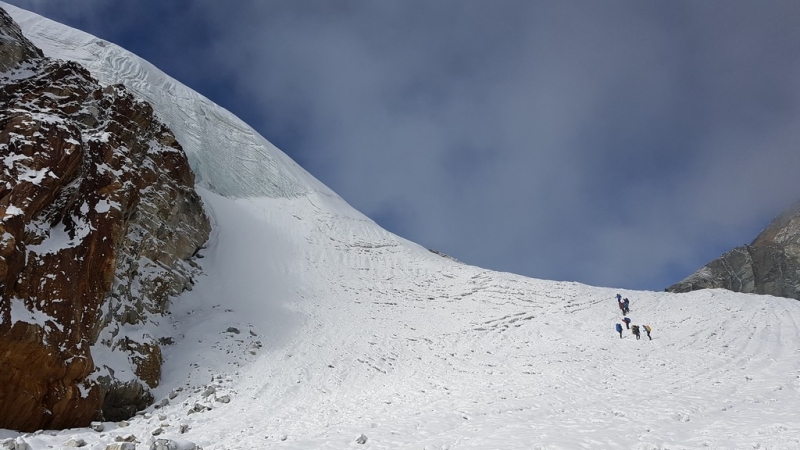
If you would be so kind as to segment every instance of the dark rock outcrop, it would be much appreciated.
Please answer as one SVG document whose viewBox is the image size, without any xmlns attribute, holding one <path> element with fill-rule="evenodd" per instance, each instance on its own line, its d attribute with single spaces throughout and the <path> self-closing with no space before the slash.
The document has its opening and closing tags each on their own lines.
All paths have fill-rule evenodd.
<svg viewBox="0 0 800 450">
<path fill-rule="evenodd" d="M 774 219 L 751 244 L 735 248 L 705 266 L 682 281 L 666 289 L 671 292 L 688 292 L 693 290 L 713 288 L 722 288 L 738 292 L 762 294 L 800 299 L 800 201 Z"/>
<path fill-rule="evenodd" d="M 192 258 L 209 237 L 210 228 L 185 155 L 172 133 L 158 121 L 149 105 L 132 97 L 122 86 L 101 87 L 84 68 L 74 63 L 48 59 L 19 32 L 19 27 L 0 8 L 0 256 L 0 428 L 27 430 L 86 426 L 95 419 L 119 420 L 130 416 L 153 401 L 148 390 L 159 384 L 162 353 L 156 336 L 150 336 L 148 325 L 167 312 L 170 297 L 190 288 L 199 269 Z M 131 368 L 125 374 L 99 354 L 113 355 Z"/>
<path fill-rule="evenodd" d="M 43 53 L 24 37 L 20 28 L 4 10 L 0 9 L 0 72 L 5 72 L 17 66 L 24 61 L 43 57 Z"/>
</svg>

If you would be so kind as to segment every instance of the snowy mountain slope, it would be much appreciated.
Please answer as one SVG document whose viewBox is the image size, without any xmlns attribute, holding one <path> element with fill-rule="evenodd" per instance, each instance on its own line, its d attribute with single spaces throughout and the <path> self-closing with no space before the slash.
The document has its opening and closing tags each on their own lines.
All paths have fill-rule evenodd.
<svg viewBox="0 0 800 450">
<path fill-rule="evenodd" d="M 302 195 L 312 191 L 335 195 L 243 122 L 227 111 L 165 74 L 149 63 L 116 45 L 0 1 L 1 5 L 22 28 L 26 36 L 48 56 L 75 61 L 87 68 L 104 85 L 122 83 L 130 90 L 155 106 L 160 118 L 173 132 L 189 157 L 199 185 L 207 187 L 223 195 L 239 197 L 250 196 L 285 196 Z"/>
<path fill-rule="evenodd" d="M 737 448 L 751 443 L 773 448 L 796 448 L 800 442 L 798 340 L 796 301 L 708 291 L 679 296 L 663 293 L 623 292 L 633 300 L 631 318 L 654 327 L 654 340 L 619 339 L 611 327 L 619 318 L 613 290 L 530 279 L 447 262 L 397 245 L 363 246 L 357 240 L 365 231 L 358 222 L 320 217 L 313 207 L 296 200 L 251 202 L 247 208 L 260 209 L 269 228 L 278 231 L 275 241 L 299 242 L 288 270 L 299 287 L 288 307 L 297 314 L 294 333 L 283 343 L 267 350 L 236 378 L 234 402 L 193 418 L 199 444 L 207 446 L 226 441 L 231 448 L 347 448 L 363 432 L 369 448 Z"/>
<path fill-rule="evenodd" d="M 192 138 L 190 122 L 183 131 L 196 143 L 184 144 L 210 190 L 200 191 L 214 223 L 214 234 L 201 262 L 205 273 L 191 290 L 173 301 L 171 321 L 150 333 L 176 342 L 164 348 L 163 383 L 155 392 L 160 406 L 130 420 L 128 427 L 106 422 L 103 432 L 80 429 L 22 435 L 0 430 L 0 438 L 17 438 L 36 449 L 59 448 L 70 438 L 85 440 L 86 448 L 103 449 L 117 438 L 135 435 L 142 450 L 156 437 L 191 441 L 207 449 L 564 449 L 587 448 L 667 449 L 800 448 L 800 357 L 800 303 L 791 300 L 710 290 L 681 295 L 650 292 L 620 292 L 632 300 L 632 323 L 652 325 L 654 340 L 636 340 L 627 332 L 621 340 L 612 328 L 620 318 L 613 289 L 525 278 L 455 263 L 378 228 L 274 149 L 247 150 L 271 160 L 265 173 L 278 174 L 274 191 L 257 192 L 258 174 L 248 175 L 240 188 L 227 180 L 241 162 L 226 153 L 239 151 L 228 146 L 206 146 L 199 134 Z M 34 28 L 61 38 L 79 33 L 8 7 L 27 34 Z M 224 136 L 234 119 L 219 109 L 222 121 L 205 123 L 208 135 Z M 152 81 L 154 108 L 163 116 L 168 108 Z M 149 65 L 137 61 L 137 79 L 149 80 Z M 46 53 L 60 51 L 54 41 L 49 47 L 30 36 Z M 116 58 L 118 67 L 131 67 L 121 52 Z M 355 442 L 363 433 L 366 443 Z"/>
<path fill-rule="evenodd" d="M 636 340 L 627 332 L 621 340 L 612 328 L 619 316 L 613 290 L 568 283 L 535 280 L 454 263 L 401 243 L 366 222 L 319 211 L 312 198 L 231 200 L 206 192 L 204 197 L 215 216 L 217 234 L 204 257 L 207 276 L 175 303 L 173 332 L 178 342 L 166 349 L 165 379 L 158 398 L 168 398 L 173 388 L 184 388 L 168 405 L 132 420 L 128 428 L 106 423 L 106 431 L 72 430 L 22 437 L 35 448 L 60 445 L 75 436 L 100 449 L 119 436 L 133 434 L 144 444 L 159 427 L 167 438 L 191 440 L 207 449 L 317 449 L 363 448 L 354 441 L 364 433 L 367 449 L 616 448 L 652 449 L 699 448 L 798 448 L 800 444 L 800 377 L 798 303 L 792 300 L 709 290 L 682 295 L 647 292 L 621 292 L 632 299 L 632 321 L 653 326 L 653 340 Z M 198 403 L 214 409 L 197 412 L 189 413 Z M 178 432 L 180 423 L 191 427 L 185 435 Z"/>
</svg>

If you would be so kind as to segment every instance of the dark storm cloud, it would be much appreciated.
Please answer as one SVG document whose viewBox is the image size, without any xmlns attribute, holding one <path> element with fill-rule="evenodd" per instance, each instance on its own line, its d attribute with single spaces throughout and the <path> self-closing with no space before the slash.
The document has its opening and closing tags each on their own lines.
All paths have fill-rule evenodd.
<svg viewBox="0 0 800 450">
<path fill-rule="evenodd" d="M 127 47 L 239 115 L 361 211 L 402 236 L 480 266 L 543 278 L 574 280 L 599 285 L 662 289 L 734 246 L 749 242 L 780 210 L 800 198 L 798 137 L 800 128 L 800 30 L 795 25 L 799 3 L 613 1 L 609 2 L 452 1 L 354 2 L 344 1 L 240 2 L 143 2 L 130 7 L 97 2 L 69 2 L 84 6 L 66 14 L 86 30 Z"/>
</svg>

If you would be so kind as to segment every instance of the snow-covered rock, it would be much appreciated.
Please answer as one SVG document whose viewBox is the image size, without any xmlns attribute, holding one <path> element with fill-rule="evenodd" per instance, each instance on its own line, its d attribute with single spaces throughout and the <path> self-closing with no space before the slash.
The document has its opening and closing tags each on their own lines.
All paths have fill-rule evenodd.
<svg viewBox="0 0 800 450">
<path fill-rule="evenodd" d="M 86 442 L 84 439 L 80 438 L 72 438 L 62 444 L 65 447 L 82 447 L 86 446 Z"/>
<path fill-rule="evenodd" d="M 167 311 L 169 298 L 191 287 L 200 271 L 192 258 L 209 237 L 210 226 L 185 155 L 172 133 L 156 118 L 150 105 L 133 97 L 122 85 L 103 87 L 79 64 L 45 58 L 19 32 L 4 10 L 0 16 L 0 39 L 11 52 L 0 52 L 0 66 L 9 68 L 0 74 L 0 298 L 0 352 L 3 356 L 0 378 L 0 426 L 24 430 L 86 426 L 94 419 L 118 420 L 129 417 L 153 401 L 150 392 L 160 381 L 162 359 L 159 338 L 145 327 Z"/>
<path fill-rule="evenodd" d="M 0 443 L 0 447 L 4 450 L 30 450 L 30 446 L 25 440 L 19 437 L 12 439 L 7 439 L 1 442 Z"/>
<path fill-rule="evenodd" d="M 115 442 L 117 443 L 113 443 L 106 445 L 105 450 L 136 450 L 136 444 L 129 442 Z"/>
<path fill-rule="evenodd" d="M 198 448 L 196 444 L 192 442 L 183 440 L 161 439 L 157 439 L 150 445 L 149 450 L 197 450 Z"/>
</svg>

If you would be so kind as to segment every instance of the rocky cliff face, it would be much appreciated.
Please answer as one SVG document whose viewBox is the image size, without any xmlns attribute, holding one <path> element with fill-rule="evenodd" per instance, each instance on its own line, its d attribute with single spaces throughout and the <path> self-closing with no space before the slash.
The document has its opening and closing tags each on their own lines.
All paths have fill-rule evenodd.
<svg viewBox="0 0 800 450">
<path fill-rule="evenodd" d="M 694 290 L 712 288 L 722 288 L 738 292 L 762 294 L 800 299 L 800 201 L 774 219 L 751 244 L 735 248 L 705 266 L 684 280 L 666 289 L 671 292 L 686 292 Z"/>
<path fill-rule="evenodd" d="M 194 180 L 182 149 L 170 131 L 155 118 L 151 106 L 132 97 L 122 86 L 101 87 L 86 70 L 74 63 L 48 59 L 26 39 L 5 11 L 0 12 L 0 221 L 0 427 L 24 430 L 85 426 L 93 419 L 117 420 L 130 415 L 153 401 L 148 391 L 159 383 L 161 359 L 158 337 L 150 334 L 147 326 L 167 312 L 170 297 L 190 288 L 199 270 L 192 258 L 209 237 L 210 225 L 194 187 Z"/>
</svg>

